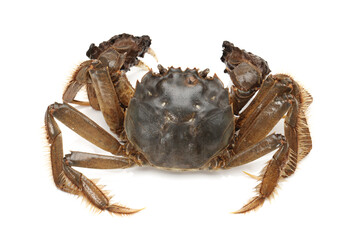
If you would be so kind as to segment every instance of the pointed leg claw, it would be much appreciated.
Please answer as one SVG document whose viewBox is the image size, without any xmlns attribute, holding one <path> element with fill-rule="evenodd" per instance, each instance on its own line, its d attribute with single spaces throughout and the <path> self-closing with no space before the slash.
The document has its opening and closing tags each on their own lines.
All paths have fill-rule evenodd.
<svg viewBox="0 0 360 240">
<path fill-rule="evenodd" d="M 244 173 L 250 177 L 256 180 L 260 181 L 261 179 L 261 177 L 251 174 L 245 171 L 242 172 Z"/>
<path fill-rule="evenodd" d="M 246 213 L 253 210 L 257 210 L 259 208 L 263 205 L 266 198 L 264 197 L 257 196 L 252 199 L 245 205 L 240 209 L 234 212 L 231 213 L 236 214 L 241 214 Z"/>
<path fill-rule="evenodd" d="M 141 211 L 146 208 L 137 209 L 133 209 L 126 207 L 114 204 L 111 205 L 105 209 L 111 213 L 122 215 L 129 215 L 134 214 Z"/>
</svg>

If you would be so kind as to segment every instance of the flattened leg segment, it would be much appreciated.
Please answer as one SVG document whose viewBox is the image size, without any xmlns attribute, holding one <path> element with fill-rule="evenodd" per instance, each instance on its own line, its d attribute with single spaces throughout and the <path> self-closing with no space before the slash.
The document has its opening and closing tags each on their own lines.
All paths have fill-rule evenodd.
<svg viewBox="0 0 360 240">
<path fill-rule="evenodd" d="M 242 133 L 239 137 L 238 141 L 236 143 L 234 149 L 236 153 L 242 149 L 246 149 L 256 143 L 260 141 L 269 133 L 289 109 L 291 105 L 291 95 L 286 95 L 287 94 L 275 98 L 274 100 L 261 110 L 261 111 L 255 118 L 251 118 L 252 121 L 247 126 L 247 128 L 240 128 L 240 132 Z"/>
<path fill-rule="evenodd" d="M 111 169 L 128 168 L 134 165 L 134 162 L 129 159 L 128 157 L 120 156 L 110 156 L 80 152 L 71 152 L 71 154 L 66 154 L 65 159 L 66 163 L 70 166 L 89 168 L 102 169 Z"/>
<path fill-rule="evenodd" d="M 69 156 L 63 159 L 63 154 L 62 137 L 61 132 L 54 118 L 55 117 L 77 133 L 96 145 L 108 151 L 119 154 L 120 145 L 118 141 L 96 124 L 71 106 L 66 104 L 58 104 L 56 103 L 49 106 L 45 115 L 45 127 L 47 134 L 47 138 L 50 145 L 50 154 L 53 178 L 56 185 L 60 190 L 77 195 L 81 195 L 91 203 L 91 205 L 100 210 L 106 210 L 113 213 L 120 214 L 132 214 L 141 210 L 132 209 L 116 204 L 110 204 L 110 198 L 93 182 L 87 178 L 81 173 L 73 169 L 70 164 L 85 167 L 91 167 L 95 168 L 100 165 L 100 160 L 106 158 L 108 168 L 113 168 L 117 167 L 124 168 L 134 165 L 131 159 L 126 157 L 126 152 L 122 153 L 124 157 L 111 156 L 107 157 L 93 154 L 79 153 L 73 153 L 77 156 Z"/>
<path fill-rule="evenodd" d="M 107 68 L 104 67 L 102 68 L 88 70 L 92 80 L 94 89 L 97 97 L 98 103 L 102 112 L 106 122 L 112 131 L 118 134 L 118 135 L 122 132 L 123 128 L 124 116 L 124 112 L 120 105 L 120 104 Z"/>
<path fill-rule="evenodd" d="M 75 187 L 74 187 L 67 183 L 65 177 L 64 179 L 64 174 L 62 161 L 63 157 L 63 152 L 62 137 L 61 132 L 54 118 L 51 113 L 51 109 L 50 106 L 46 112 L 45 119 L 45 128 L 46 126 L 47 139 L 50 145 L 50 156 L 52 172 L 53 179 L 56 186 L 61 190 L 66 192 L 75 194 L 79 194 L 79 190 Z"/>
<path fill-rule="evenodd" d="M 281 146 L 285 142 L 285 138 L 283 135 L 279 134 L 272 134 L 250 147 L 242 151 L 231 157 L 227 164 L 226 164 L 224 168 L 226 169 L 246 164 L 255 160 L 273 151 Z"/>
<path fill-rule="evenodd" d="M 82 137 L 104 150 L 112 153 L 116 155 L 120 147 L 120 143 L 110 134 L 93 121 L 77 110 L 71 106 L 65 103 L 63 104 L 56 103 L 49 106 L 48 110 L 48 114 L 50 114 L 59 120 Z"/>
<path fill-rule="evenodd" d="M 75 102 L 80 102 L 75 100 L 74 100 L 76 95 L 79 91 L 88 81 L 88 76 L 87 72 L 92 63 L 92 60 L 88 60 L 80 64 L 73 74 L 73 75 L 70 81 L 66 87 L 63 94 L 63 101 L 68 103 Z"/>
</svg>

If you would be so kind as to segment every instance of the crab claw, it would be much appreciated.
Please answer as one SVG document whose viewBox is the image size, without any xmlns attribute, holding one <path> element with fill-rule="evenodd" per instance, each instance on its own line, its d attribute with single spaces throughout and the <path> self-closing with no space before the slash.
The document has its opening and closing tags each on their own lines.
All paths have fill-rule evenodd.
<svg viewBox="0 0 360 240">
<path fill-rule="evenodd" d="M 226 67 L 225 72 L 229 74 L 233 83 L 236 87 L 242 91 L 247 92 L 255 89 L 259 87 L 264 79 L 270 72 L 267 62 L 260 57 L 234 46 L 233 44 L 227 41 L 223 41 L 223 54 L 220 60 L 225 63 Z"/>
<path fill-rule="evenodd" d="M 142 61 L 140 59 L 138 63 L 139 64 L 135 65 L 141 69 L 145 70 L 146 71 L 150 71 L 151 68 Z"/>
<path fill-rule="evenodd" d="M 149 47 L 146 53 L 147 53 L 153 57 L 156 61 L 157 63 L 158 61 L 158 59 L 153 49 Z"/>
<path fill-rule="evenodd" d="M 138 57 L 144 57 L 144 54 L 148 51 L 151 44 L 151 40 L 149 36 L 145 35 L 141 36 L 142 37 L 135 36 L 128 34 L 123 33 L 123 34 L 116 35 L 111 38 L 107 41 L 102 42 L 97 47 L 95 44 L 91 44 L 86 54 L 90 59 L 97 59 L 98 57 L 109 49 L 115 49 L 118 53 L 122 54 L 126 54 L 126 59 L 122 67 L 122 70 L 128 71 L 132 66 L 137 65 L 139 61 Z"/>
</svg>

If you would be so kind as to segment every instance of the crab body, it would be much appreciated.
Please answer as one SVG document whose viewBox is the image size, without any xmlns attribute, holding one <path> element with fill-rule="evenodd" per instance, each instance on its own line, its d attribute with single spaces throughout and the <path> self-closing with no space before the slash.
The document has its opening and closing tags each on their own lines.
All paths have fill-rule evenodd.
<svg viewBox="0 0 360 240">
<path fill-rule="evenodd" d="M 141 152 L 152 165 L 162 168 L 184 170 L 197 169 L 201 168 L 229 144 L 233 136 L 234 128 L 234 117 L 229 101 L 228 91 L 223 88 L 223 84 L 216 76 L 212 78 L 200 76 L 197 70 L 184 70 L 172 68 L 162 74 L 146 73 L 141 82 L 136 85 L 135 93 L 126 112 L 125 125 L 126 134 L 131 143 Z"/>
<path fill-rule="evenodd" d="M 256 189 L 257 195 L 235 213 L 243 213 L 259 208 L 275 191 L 280 181 L 290 176 L 295 172 L 297 165 L 311 150 L 312 143 L 305 113 L 312 100 L 311 95 L 288 75 L 282 74 L 271 75 L 267 62 L 260 57 L 236 47 L 228 41 L 223 41 L 223 54 L 221 59 L 225 64 L 225 72 L 229 74 L 233 84 L 229 92 L 217 76 L 208 77 L 208 69 L 199 72 L 195 69 L 165 68 L 159 65 L 159 73 L 154 73 L 151 69 L 134 88 L 127 79 L 126 72 L 133 66 L 147 66 L 138 59 L 146 53 L 155 54 L 150 48 L 151 41 L 149 36 L 136 37 L 128 34 L 120 34 L 98 45 L 91 44 L 87 54 L 90 59 L 78 66 L 63 94 L 63 103 L 50 104 L 45 115 L 45 126 L 50 149 L 52 172 L 55 184 L 62 191 L 85 197 L 95 208 L 119 214 L 131 214 L 140 211 L 117 204 L 110 203 L 110 198 L 95 183 L 72 167 L 79 167 L 103 169 L 124 168 L 147 165 L 169 170 L 207 170 L 228 169 L 246 164 L 276 150 L 276 152 L 264 168 L 261 175 L 255 178 L 261 182 Z M 102 155 L 74 151 L 64 156 L 61 131 L 55 119 L 61 122 L 88 141 L 113 155 Z M 90 106 L 96 110 L 100 110 L 109 128 L 116 136 L 112 135 L 74 107 L 70 103 Z M 75 100 L 78 91 L 85 86 L 89 102 L 84 102 Z M 284 117 L 284 135 L 271 133 L 272 129 Z"/>
</svg>

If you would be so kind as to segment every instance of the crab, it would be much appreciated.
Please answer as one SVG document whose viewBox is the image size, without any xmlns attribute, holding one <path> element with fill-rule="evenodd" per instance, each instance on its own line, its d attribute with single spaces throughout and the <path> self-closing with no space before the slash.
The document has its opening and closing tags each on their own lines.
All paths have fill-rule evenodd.
<svg viewBox="0 0 360 240">
<path fill-rule="evenodd" d="M 132 66 L 144 66 L 143 62 L 138 59 L 146 53 L 156 56 L 150 47 L 151 41 L 149 36 L 136 37 L 128 34 L 120 34 L 98 45 L 92 44 L 86 54 L 90 59 L 80 64 L 74 73 L 63 94 L 63 103 L 55 103 L 48 106 L 45 116 L 45 127 L 49 145 L 53 179 L 57 188 L 65 192 L 81 196 L 97 209 L 117 214 L 132 214 L 142 210 L 129 208 L 112 202 L 105 192 L 91 180 L 72 167 L 104 169 L 127 168 L 135 166 L 150 166 L 166 170 L 188 171 L 228 169 L 240 166 L 255 160 L 271 152 L 277 150 L 259 176 L 250 175 L 260 182 L 256 189 L 256 196 L 235 213 L 245 213 L 261 207 L 265 201 L 273 195 L 280 181 L 294 173 L 298 163 L 311 151 L 312 143 L 305 113 L 312 100 L 311 95 L 290 76 L 285 74 L 271 74 L 267 62 L 260 57 L 239 48 L 227 41 L 223 41 L 223 54 L 220 60 L 225 63 L 225 72 L 229 74 L 233 84 L 229 92 L 215 73 L 212 77 L 207 76 L 210 70 L 186 69 L 158 66 L 158 72 L 148 71 L 134 89 L 127 78 L 126 73 Z M 79 135 L 112 155 L 104 155 L 73 151 L 64 156 L 61 131 L 55 119 L 61 122 Z M 105 130 L 70 104 L 88 105 L 100 111 L 113 134 Z M 284 135 L 269 132 L 284 117 Z M 75 100 L 78 91 L 85 86 L 89 102 Z"/>
</svg>

